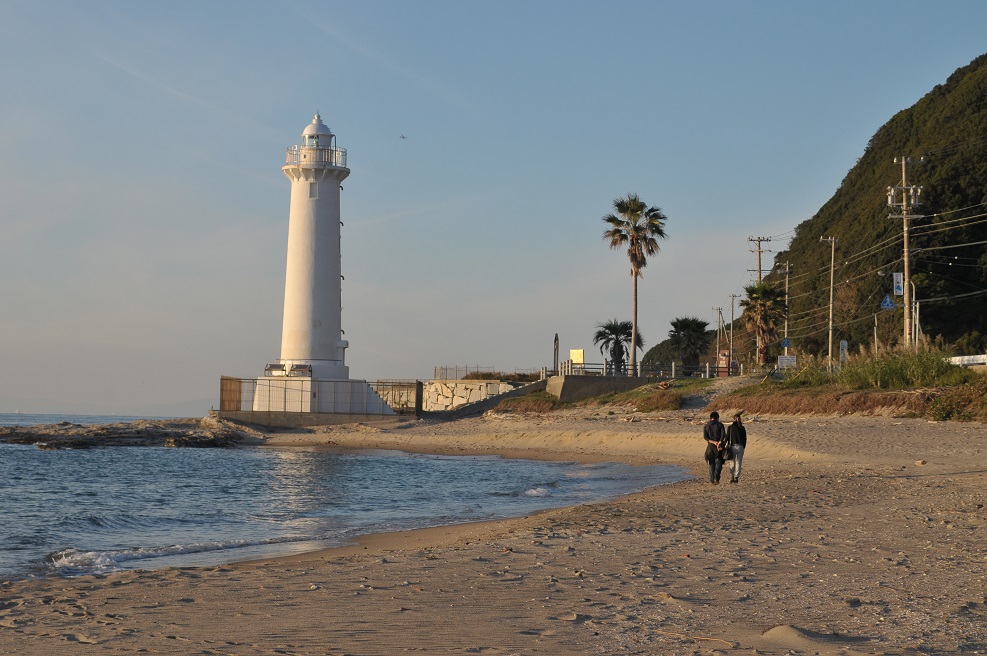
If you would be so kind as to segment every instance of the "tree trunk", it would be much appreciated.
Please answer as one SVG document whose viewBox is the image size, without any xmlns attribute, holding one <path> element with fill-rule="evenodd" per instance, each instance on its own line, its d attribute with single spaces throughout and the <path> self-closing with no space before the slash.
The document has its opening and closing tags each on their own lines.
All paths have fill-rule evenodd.
<svg viewBox="0 0 987 656">
<path fill-rule="evenodd" d="M 637 377 L 636 345 L 638 306 L 638 294 L 637 290 L 638 284 L 638 272 L 636 267 L 632 267 L 633 289 L 633 301 L 632 326 L 630 356 L 631 364 L 631 375 Z"/>
</svg>

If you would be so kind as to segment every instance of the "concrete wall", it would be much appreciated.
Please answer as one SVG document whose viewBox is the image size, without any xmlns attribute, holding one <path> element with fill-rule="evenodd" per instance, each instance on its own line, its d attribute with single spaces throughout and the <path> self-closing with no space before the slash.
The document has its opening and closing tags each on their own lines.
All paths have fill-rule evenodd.
<svg viewBox="0 0 987 656">
<path fill-rule="evenodd" d="M 257 379 L 242 379 L 244 397 L 252 396 L 242 407 L 251 407 L 254 412 L 295 412 L 323 414 L 373 414 L 394 415 L 393 411 L 367 382 L 362 380 L 316 380 L 306 377 L 266 377 Z"/>
<path fill-rule="evenodd" d="M 605 394 L 622 392 L 637 388 L 656 381 L 654 379 L 634 377 L 577 375 L 551 376 L 547 384 L 546 391 L 561 402 L 568 403 Z"/>
</svg>

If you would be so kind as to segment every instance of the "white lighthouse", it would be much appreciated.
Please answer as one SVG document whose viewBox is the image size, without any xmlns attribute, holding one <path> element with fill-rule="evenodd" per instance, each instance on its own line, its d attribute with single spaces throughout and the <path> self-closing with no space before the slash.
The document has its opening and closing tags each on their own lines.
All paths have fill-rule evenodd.
<svg viewBox="0 0 987 656">
<path fill-rule="evenodd" d="M 346 166 L 346 151 L 335 144 L 335 137 L 317 114 L 302 133 L 303 144 L 288 148 L 283 172 L 291 181 L 287 258 L 281 351 L 279 363 L 284 365 L 287 372 L 305 373 L 319 379 L 348 379 L 348 369 L 344 361 L 347 342 L 342 339 L 341 316 L 340 190 L 342 181 L 351 173 Z"/>
<path fill-rule="evenodd" d="M 264 378 L 258 379 L 253 401 L 254 411 L 354 414 L 391 414 L 391 409 L 364 380 L 349 380 L 349 370 L 345 363 L 345 351 L 349 343 L 342 339 L 341 314 L 341 232 L 340 197 L 341 183 L 349 174 L 346 150 L 338 147 L 333 134 L 317 113 L 302 133 L 302 144 L 288 147 L 282 171 L 291 182 L 286 272 L 280 359 L 266 366 Z"/>
</svg>

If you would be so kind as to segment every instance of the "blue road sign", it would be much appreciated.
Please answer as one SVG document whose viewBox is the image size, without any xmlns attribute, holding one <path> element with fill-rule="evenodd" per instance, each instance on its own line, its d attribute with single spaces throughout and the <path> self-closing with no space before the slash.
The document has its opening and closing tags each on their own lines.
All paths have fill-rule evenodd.
<svg viewBox="0 0 987 656">
<path fill-rule="evenodd" d="M 792 347 L 790 341 L 787 337 L 783 339 L 781 343 L 781 347 L 786 348 Z"/>
<path fill-rule="evenodd" d="M 890 310 L 895 309 L 895 304 L 890 294 L 887 294 L 881 304 L 881 310 Z"/>
</svg>

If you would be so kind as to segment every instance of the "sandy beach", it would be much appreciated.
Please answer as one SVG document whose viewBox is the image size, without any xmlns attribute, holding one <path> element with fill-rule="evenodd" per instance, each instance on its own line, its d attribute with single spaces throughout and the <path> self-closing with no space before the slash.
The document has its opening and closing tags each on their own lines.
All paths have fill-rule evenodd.
<svg viewBox="0 0 987 656">
<path fill-rule="evenodd" d="M 550 511 L 517 519 L 368 537 L 357 545 L 310 554 L 216 567 L 135 571 L 73 579 L 8 581 L 0 586 L 0 652 L 15 654 L 435 654 L 928 654 L 987 653 L 987 431 L 982 424 L 944 423 L 889 417 L 749 417 L 749 440 L 741 484 L 707 484 L 701 430 L 706 413 L 698 409 L 640 416 L 601 406 L 528 417 L 495 414 L 447 423 L 404 421 L 255 436 L 256 444 L 385 448 L 456 455 L 497 453 L 512 457 L 682 465 L 695 473 L 695 480 L 651 489 L 615 501 Z"/>
</svg>

